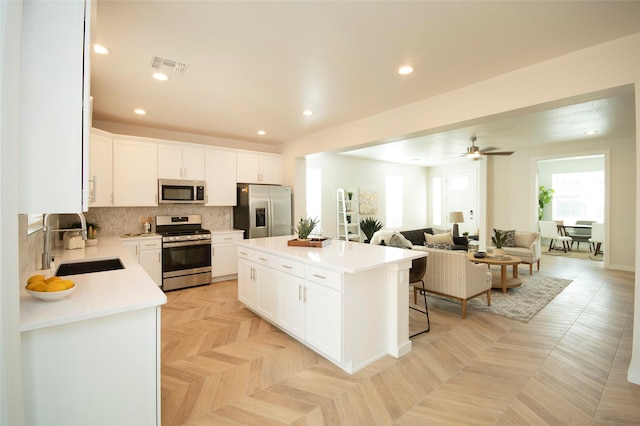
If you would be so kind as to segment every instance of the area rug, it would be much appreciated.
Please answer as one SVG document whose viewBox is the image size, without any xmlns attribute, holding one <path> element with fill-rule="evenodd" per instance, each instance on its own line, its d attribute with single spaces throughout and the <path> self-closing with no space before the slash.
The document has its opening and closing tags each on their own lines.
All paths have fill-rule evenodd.
<svg viewBox="0 0 640 426">
<path fill-rule="evenodd" d="M 528 322 L 572 281 L 571 280 L 537 275 L 530 276 L 521 274 L 519 277 L 522 281 L 522 286 L 510 289 L 504 294 L 498 289 L 492 290 L 491 299 L 491 306 L 487 306 L 486 295 L 482 295 L 468 301 L 467 306 L 468 310 L 484 311 L 504 316 L 524 322 Z M 434 297 L 454 303 L 461 304 L 460 302 L 428 294 L 430 297 Z"/>
</svg>

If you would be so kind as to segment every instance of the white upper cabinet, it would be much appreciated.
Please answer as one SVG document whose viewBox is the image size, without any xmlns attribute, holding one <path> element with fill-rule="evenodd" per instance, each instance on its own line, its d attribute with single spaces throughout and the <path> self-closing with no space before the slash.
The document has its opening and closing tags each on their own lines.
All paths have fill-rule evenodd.
<svg viewBox="0 0 640 426">
<path fill-rule="evenodd" d="M 157 154 L 158 150 L 156 143 L 122 139 L 113 139 L 113 168 L 114 206 L 157 206 L 158 185 Z"/>
<path fill-rule="evenodd" d="M 158 144 L 158 177 L 163 179 L 196 180 L 205 180 L 205 150 L 200 148 L 184 147 L 177 145 L 172 145 Z"/>
<path fill-rule="evenodd" d="M 112 138 L 92 131 L 91 135 L 90 150 L 89 185 L 89 201 L 90 207 L 106 207 L 113 206 L 113 145 Z"/>
<path fill-rule="evenodd" d="M 237 203 L 236 188 L 236 154 L 234 151 L 211 149 L 207 149 L 205 155 L 206 206 L 235 206 Z"/>
<path fill-rule="evenodd" d="M 238 183 L 249 183 L 272 184 L 280 185 L 282 182 L 282 156 L 275 154 L 263 154 L 244 152 L 237 152 L 237 170 L 236 175 Z"/>
<path fill-rule="evenodd" d="M 91 2 L 74 0 L 53 2 L 37 1 L 22 1 L 22 34 L 21 38 L 19 136 L 20 153 L 19 182 L 20 191 L 19 212 L 24 213 L 54 212 L 59 213 L 79 212 L 87 209 L 88 183 L 88 149 L 90 125 L 89 86 L 90 64 L 90 20 L 84 18 L 90 16 Z"/>
</svg>

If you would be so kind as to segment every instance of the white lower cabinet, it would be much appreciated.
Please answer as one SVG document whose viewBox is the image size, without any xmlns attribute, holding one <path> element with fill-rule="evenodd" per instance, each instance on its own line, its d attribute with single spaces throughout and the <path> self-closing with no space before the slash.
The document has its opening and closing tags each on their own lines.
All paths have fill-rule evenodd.
<svg viewBox="0 0 640 426">
<path fill-rule="evenodd" d="M 257 295 L 256 304 L 256 309 L 259 314 L 269 321 L 274 323 L 278 323 L 278 308 L 279 304 L 278 289 L 278 272 L 274 269 L 257 263 L 256 268 L 256 291 Z"/>
<path fill-rule="evenodd" d="M 212 282 L 221 281 L 227 279 L 232 278 L 238 274 L 238 268 L 236 242 L 243 239 L 243 231 L 233 231 L 227 232 L 213 231 L 211 240 L 212 246 Z"/>
<path fill-rule="evenodd" d="M 162 286 L 162 241 L 160 236 L 156 237 L 152 237 L 130 238 L 125 240 L 121 240 L 121 244 L 126 247 L 142 267 L 158 286 Z"/>
<path fill-rule="evenodd" d="M 66 324 L 21 332 L 23 376 L 25 410 L 25 425 L 86 425 L 93 424 L 116 425 L 160 425 L 160 307 L 152 307 Z"/>
<path fill-rule="evenodd" d="M 343 345 L 342 274 L 308 266 L 295 261 L 240 247 L 238 247 L 238 296 L 240 301 L 266 319 L 336 363 L 341 364 L 343 359 Z"/>
<path fill-rule="evenodd" d="M 279 323 L 281 327 L 295 337 L 302 339 L 304 338 L 305 314 L 305 305 L 304 301 L 305 293 L 305 285 L 304 278 L 281 272 L 279 282 L 279 297 L 280 301 L 279 312 Z"/>
<path fill-rule="evenodd" d="M 340 362 L 342 359 L 342 324 L 343 320 L 342 311 L 342 296 L 341 292 L 306 280 L 305 285 L 305 309 L 304 336 L 306 342 L 319 350 L 329 357 Z"/>
<path fill-rule="evenodd" d="M 242 248 L 238 248 L 238 300 L 250 308 L 255 309 L 257 296 L 256 295 L 255 265 L 252 259 L 253 251 Z"/>
</svg>

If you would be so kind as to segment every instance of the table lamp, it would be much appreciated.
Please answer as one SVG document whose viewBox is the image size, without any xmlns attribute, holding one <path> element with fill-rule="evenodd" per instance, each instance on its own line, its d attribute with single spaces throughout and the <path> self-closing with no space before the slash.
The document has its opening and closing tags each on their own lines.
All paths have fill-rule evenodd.
<svg viewBox="0 0 640 426">
<path fill-rule="evenodd" d="M 452 232 L 453 237 L 459 237 L 459 230 L 458 223 L 463 223 L 464 221 L 463 212 L 458 211 L 454 211 L 449 213 L 449 223 L 453 223 Z"/>
</svg>

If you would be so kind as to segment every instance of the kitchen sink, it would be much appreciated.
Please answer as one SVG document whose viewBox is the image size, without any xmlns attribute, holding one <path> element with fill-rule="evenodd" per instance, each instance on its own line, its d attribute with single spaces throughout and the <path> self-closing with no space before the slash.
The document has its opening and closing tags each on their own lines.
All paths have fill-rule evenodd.
<svg viewBox="0 0 640 426">
<path fill-rule="evenodd" d="M 124 269 L 124 266 L 119 258 L 111 258 L 107 259 L 75 262 L 61 264 L 58 268 L 55 275 L 60 276 L 74 275 L 107 271 L 122 269 Z"/>
</svg>

